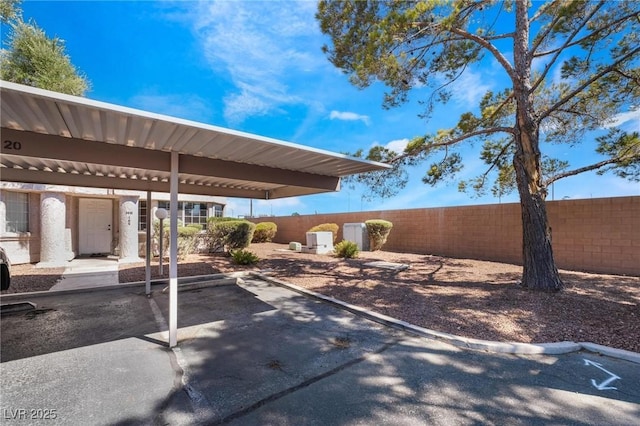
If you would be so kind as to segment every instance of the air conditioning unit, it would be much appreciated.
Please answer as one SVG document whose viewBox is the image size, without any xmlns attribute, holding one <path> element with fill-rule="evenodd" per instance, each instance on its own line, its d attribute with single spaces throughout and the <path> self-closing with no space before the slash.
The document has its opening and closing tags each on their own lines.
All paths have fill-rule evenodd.
<svg viewBox="0 0 640 426">
<path fill-rule="evenodd" d="M 324 254 L 332 252 L 334 250 L 333 243 L 333 232 L 306 232 L 306 247 L 303 248 L 303 252 L 306 252 L 318 254 Z"/>
<path fill-rule="evenodd" d="M 343 238 L 348 241 L 356 243 L 360 251 L 370 251 L 370 245 L 368 233 L 365 223 L 345 223 L 343 226 Z"/>
</svg>

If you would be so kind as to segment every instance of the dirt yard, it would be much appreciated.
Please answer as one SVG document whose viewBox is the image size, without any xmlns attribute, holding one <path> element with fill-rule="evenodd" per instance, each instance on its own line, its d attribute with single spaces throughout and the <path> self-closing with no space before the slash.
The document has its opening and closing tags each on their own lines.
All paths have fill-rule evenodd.
<svg viewBox="0 0 640 426">
<path fill-rule="evenodd" d="M 254 244 L 249 248 L 262 259 L 257 265 L 246 267 L 234 265 L 229 257 L 222 255 L 191 255 L 180 263 L 178 269 L 179 277 L 242 270 L 270 270 L 274 277 L 350 303 L 430 329 L 478 339 L 540 343 L 563 341 L 587 341 L 640 353 L 640 277 L 618 276 L 561 271 L 566 288 L 559 294 L 533 293 L 519 286 L 521 267 L 509 264 L 406 253 L 364 252 L 356 259 L 345 260 L 326 255 L 305 254 L 288 251 L 284 244 Z M 120 266 L 120 282 L 144 281 L 144 264 L 130 264 Z M 364 266 L 369 262 L 377 260 L 407 264 L 411 267 L 403 272 Z M 24 290 L 30 273 L 27 267 L 13 272 L 15 280 Z M 40 270 L 32 269 L 37 273 L 35 282 L 51 282 Z M 157 268 L 153 268 L 153 278 L 157 278 Z"/>
</svg>

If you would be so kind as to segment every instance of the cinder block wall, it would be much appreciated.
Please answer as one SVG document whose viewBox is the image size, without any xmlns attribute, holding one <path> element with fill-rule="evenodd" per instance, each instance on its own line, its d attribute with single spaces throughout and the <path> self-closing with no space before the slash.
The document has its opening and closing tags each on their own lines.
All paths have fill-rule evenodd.
<svg viewBox="0 0 640 426">
<path fill-rule="evenodd" d="M 518 264 L 522 264 L 522 234 L 520 205 L 516 203 L 474 206 L 326 214 L 252 219 L 256 222 L 273 221 L 279 226 L 275 242 L 284 243 L 295 241 L 306 243 L 305 233 L 311 227 L 321 223 L 337 223 L 340 227 L 338 241 L 342 239 L 342 227 L 343 223 L 362 222 L 369 219 L 385 219 L 395 224 L 384 249 L 390 251 L 428 254 L 496 261 Z M 564 269 L 617 274 L 640 275 L 640 196 L 598 199 L 551 201 L 546 204 L 552 232 L 554 252 L 558 267 Z"/>
</svg>

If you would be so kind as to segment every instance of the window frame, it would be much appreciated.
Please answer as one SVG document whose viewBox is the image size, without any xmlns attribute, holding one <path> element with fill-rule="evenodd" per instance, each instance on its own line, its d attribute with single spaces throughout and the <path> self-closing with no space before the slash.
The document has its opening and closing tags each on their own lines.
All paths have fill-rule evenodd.
<svg viewBox="0 0 640 426">
<path fill-rule="evenodd" d="M 5 205 L 4 229 L 2 229 L 2 235 L 9 236 L 30 235 L 31 224 L 30 221 L 31 206 L 30 199 L 30 192 L 12 191 L 3 190 L 2 200 Z M 18 221 L 19 225 L 23 224 L 26 230 L 17 229 L 9 230 L 9 224 L 17 222 L 15 220 L 9 221 L 10 214 L 18 210 L 9 206 L 15 207 L 17 205 L 16 201 L 18 201 L 21 207 L 26 206 L 26 212 L 20 212 L 24 216 L 23 220 Z M 24 197 L 24 201 L 17 200 L 17 197 Z M 16 199 L 12 199 L 15 195 Z"/>
</svg>

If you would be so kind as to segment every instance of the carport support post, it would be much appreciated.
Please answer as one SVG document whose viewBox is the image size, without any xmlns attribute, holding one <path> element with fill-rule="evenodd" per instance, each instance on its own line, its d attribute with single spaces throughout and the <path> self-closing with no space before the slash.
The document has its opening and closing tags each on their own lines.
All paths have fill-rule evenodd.
<svg viewBox="0 0 640 426">
<path fill-rule="evenodd" d="M 178 296 L 177 287 L 178 283 L 177 270 L 177 218 L 178 206 L 178 178 L 179 156 L 178 152 L 172 151 L 171 156 L 170 193 L 170 276 L 169 295 L 170 299 L 169 308 L 169 348 L 177 346 L 177 300 Z"/>
<path fill-rule="evenodd" d="M 146 295 L 150 295 L 151 291 L 150 282 L 151 284 L 151 232 L 152 228 L 151 217 L 151 191 L 147 191 L 146 204 L 146 233 L 145 274 L 145 287 Z"/>
</svg>

